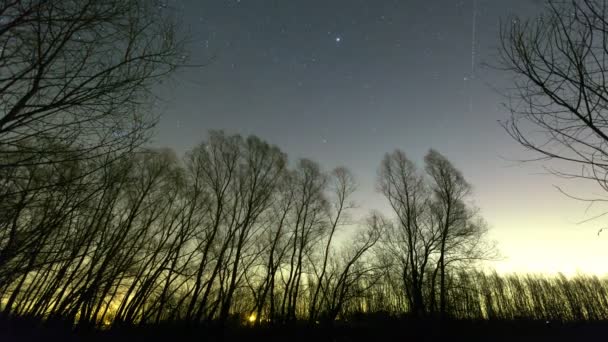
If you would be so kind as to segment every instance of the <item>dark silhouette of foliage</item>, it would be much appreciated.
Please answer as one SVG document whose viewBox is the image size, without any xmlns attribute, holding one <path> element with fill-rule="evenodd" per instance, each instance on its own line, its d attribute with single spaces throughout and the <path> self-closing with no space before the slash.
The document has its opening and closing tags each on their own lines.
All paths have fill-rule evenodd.
<svg viewBox="0 0 608 342">
<path fill-rule="evenodd" d="M 327 171 L 309 158 L 290 163 L 282 150 L 255 136 L 244 137 L 215 131 L 181 158 L 170 150 L 141 147 L 154 120 L 144 115 L 151 84 L 177 66 L 179 47 L 171 24 L 161 24 L 162 16 L 146 1 L 15 1 L 0 4 L 2 49 L 0 56 L 2 111 L 0 122 L 0 326 L 10 340 L 32 327 L 26 338 L 36 339 L 35 332 L 103 339 L 148 336 L 158 339 L 174 338 L 176 330 L 197 338 L 208 333 L 220 340 L 269 335 L 281 338 L 302 330 L 306 339 L 339 335 L 366 340 L 372 338 L 367 327 L 384 328 L 408 337 L 451 335 L 456 330 L 454 322 L 483 331 L 512 321 L 535 331 L 547 331 L 547 322 L 608 321 L 608 280 L 589 276 L 571 278 L 524 275 L 501 276 L 476 270 L 479 262 L 495 257 L 495 247 L 486 240 L 487 227 L 471 203 L 472 188 L 458 169 L 442 154 L 430 149 L 421 170 L 399 150 L 385 155 L 379 167 L 378 188 L 393 209 L 393 219 L 372 211 L 364 220 L 352 220 L 354 177 L 344 166 Z M 437 321 L 444 331 L 430 331 Z"/>
<path fill-rule="evenodd" d="M 578 1 L 546 1 L 546 10 L 537 18 L 522 20 L 515 18 L 503 26 L 501 33 L 501 67 L 515 77 L 515 87 L 508 94 L 511 119 L 503 124 L 508 133 L 525 148 L 538 154 L 536 160 L 554 160 L 550 171 L 559 176 L 595 182 L 601 189 L 608 190 L 606 179 L 608 142 L 606 108 L 608 104 L 608 93 L 605 80 L 608 71 L 605 62 L 608 52 L 606 45 L 608 37 L 608 18 L 605 1 L 595 0 Z M 604 199 L 581 196 L 583 201 L 600 201 Z"/>
<path fill-rule="evenodd" d="M 19 180 L 21 196 L 11 211 L 4 211 L 0 292 L 2 317 L 66 322 L 82 328 L 121 328 L 139 325 L 178 324 L 263 325 L 305 321 L 312 325 L 334 325 L 376 315 L 430 317 L 482 320 L 509 320 L 521 318 L 557 321 L 599 320 L 608 319 L 608 281 L 594 277 L 502 276 L 475 271 L 476 262 L 492 256 L 493 247 L 484 240 L 485 226 L 469 203 L 470 187 L 446 158 L 431 150 L 426 159 L 426 173 L 422 173 L 399 151 L 387 156 L 380 169 L 380 188 L 390 199 L 397 215 L 395 222 L 374 212 L 360 225 L 348 218 L 355 181 L 344 167 L 327 173 L 311 160 L 301 160 L 290 166 L 284 153 L 258 138 L 211 132 L 209 138 L 181 159 L 169 150 L 141 150 L 118 155 L 109 162 L 104 158 L 27 166 L 27 176 Z M 352 231 L 337 240 L 336 232 Z M 63 174 L 82 173 L 77 178 Z"/>
</svg>

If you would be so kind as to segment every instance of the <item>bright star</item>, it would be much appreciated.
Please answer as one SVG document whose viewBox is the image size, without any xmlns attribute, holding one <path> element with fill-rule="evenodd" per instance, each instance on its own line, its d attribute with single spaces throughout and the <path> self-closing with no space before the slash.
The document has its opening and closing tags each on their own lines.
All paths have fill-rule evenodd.
<svg viewBox="0 0 608 342">
<path fill-rule="evenodd" d="M 337 43 L 340 43 L 342 39 L 341 37 L 336 37 L 335 40 Z"/>
</svg>

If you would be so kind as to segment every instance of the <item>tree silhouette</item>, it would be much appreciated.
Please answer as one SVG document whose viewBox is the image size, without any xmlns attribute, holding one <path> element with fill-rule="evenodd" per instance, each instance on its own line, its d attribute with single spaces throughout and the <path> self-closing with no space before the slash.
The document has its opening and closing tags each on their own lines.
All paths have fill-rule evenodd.
<svg viewBox="0 0 608 342">
<path fill-rule="evenodd" d="M 471 192 L 470 186 L 459 172 L 445 157 L 431 149 L 425 158 L 427 177 L 420 173 L 413 162 L 408 159 L 402 151 L 397 150 L 385 156 L 379 170 L 378 187 L 387 199 L 398 219 L 388 231 L 381 248 L 388 254 L 384 259 L 389 268 L 398 267 L 411 313 L 417 316 L 423 316 L 430 312 L 436 312 L 436 298 L 437 276 L 439 274 L 439 315 L 444 318 L 448 313 L 447 307 L 448 279 L 458 280 L 455 271 L 450 275 L 448 271 L 448 265 L 456 269 L 457 265 L 491 258 L 494 254 L 493 245 L 485 243 L 486 227 L 466 201 Z"/>
<path fill-rule="evenodd" d="M 21 287 L 27 283 L 27 273 L 40 267 L 51 267 L 53 258 L 65 257 L 64 253 L 75 259 L 80 254 L 69 245 L 73 235 L 66 232 L 81 233 L 73 223 L 81 208 L 107 190 L 99 186 L 107 183 L 103 176 L 111 168 L 110 163 L 122 164 L 121 155 L 131 151 L 143 143 L 156 119 L 146 107 L 151 101 L 150 87 L 178 66 L 181 46 L 174 36 L 175 29 L 156 7 L 145 1 L 55 1 L 38 0 L 34 1 L 6 1 L 0 4 L 2 23 L 0 30 L 0 96 L 2 104 L 0 111 L 0 209 L 0 288 L 20 277 Z M 33 281 L 45 281 L 45 277 L 35 277 Z"/>
<path fill-rule="evenodd" d="M 80 1 L 58 1 L 36 0 L 32 1 L 5 1 L 0 6 L 3 21 L 0 30 L 0 43 L 2 50 L 0 57 L 0 95 L 2 102 L 0 118 L 0 168 L 83 159 L 131 150 L 146 140 L 148 129 L 156 120 L 144 106 L 152 101 L 150 87 L 174 69 L 181 61 L 181 43 L 176 39 L 173 24 L 151 3 L 139 0 L 111 1 L 84 0 Z M 48 144 L 48 140 L 62 143 L 62 145 Z"/>
<path fill-rule="evenodd" d="M 608 52 L 606 45 L 608 34 L 608 15 L 604 1 L 587 0 L 581 1 L 547 2 L 547 12 L 532 21 L 515 19 L 502 29 L 501 38 L 502 66 L 516 77 L 514 92 L 509 94 L 511 119 L 503 125 L 515 140 L 528 149 L 538 153 L 541 160 L 560 160 L 576 167 L 572 170 L 551 169 L 556 175 L 594 181 L 604 190 L 608 190 L 606 180 L 608 144 L 606 108 L 608 104 L 608 91 L 605 80 L 608 71 L 605 62 Z"/>
<path fill-rule="evenodd" d="M 605 279 L 520 276 L 501 276 L 476 271 L 477 261 L 492 257 L 493 249 L 485 237 L 486 227 L 469 200 L 471 189 L 460 172 L 443 156 L 432 149 L 425 158 L 425 169 L 419 170 L 400 150 L 387 155 L 379 168 L 379 187 L 395 208 L 396 221 L 372 212 L 364 222 L 350 222 L 347 213 L 355 181 L 344 167 L 327 173 L 311 160 L 300 160 L 290 166 L 284 153 L 258 138 L 211 132 L 208 138 L 180 159 L 170 150 L 142 149 L 120 155 L 19 167 L 22 176 L 13 183 L 24 189 L 10 211 L 4 213 L 0 295 L 3 318 L 20 317 L 58 321 L 84 328 L 145 326 L 169 323 L 218 323 L 223 326 L 294 323 L 298 321 L 331 325 L 337 320 L 353 322 L 362 317 L 419 316 L 434 315 L 462 319 L 513 319 L 517 317 L 557 320 L 608 319 L 608 284 Z M 335 234 L 345 226 L 351 234 Z"/>
</svg>

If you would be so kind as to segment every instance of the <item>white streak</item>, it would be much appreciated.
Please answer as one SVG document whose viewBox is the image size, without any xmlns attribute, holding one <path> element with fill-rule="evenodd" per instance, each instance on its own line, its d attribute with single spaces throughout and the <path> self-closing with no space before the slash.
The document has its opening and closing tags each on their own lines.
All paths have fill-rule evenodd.
<svg viewBox="0 0 608 342">
<path fill-rule="evenodd" d="M 473 5 L 472 24 L 472 28 L 471 51 L 471 78 L 475 77 L 476 56 L 476 52 L 477 20 L 477 0 L 473 0 Z"/>
<path fill-rule="evenodd" d="M 469 112 L 473 114 L 473 84 L 472 82 L 475 78 L 476 56 L 477 25 L 477 0 L 473 0 L 472 26 L 471 39 L 471 59 L 470 74 L 468 78 L 464 79 L 468 80 L 469 102 Z"/>
</svg>

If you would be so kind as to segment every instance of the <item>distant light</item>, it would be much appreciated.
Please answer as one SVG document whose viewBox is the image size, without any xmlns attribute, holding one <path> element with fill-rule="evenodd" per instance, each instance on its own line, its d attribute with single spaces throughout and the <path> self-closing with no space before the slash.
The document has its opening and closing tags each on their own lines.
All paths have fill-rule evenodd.
<svg viewBox="0 0 608 342">
<path fill-rule="evenodd" d="M 342 39 L 341 37 L 336 37 L 335 40 L 337 43 L 340 43 Z"/>
<path fill-rule="evenodd" d="M 253 313 L 248 317 L 248 321 L 251 323 L 254 323 L 256 320 L 256 315 L 257 314 Z"/>
</svg>

